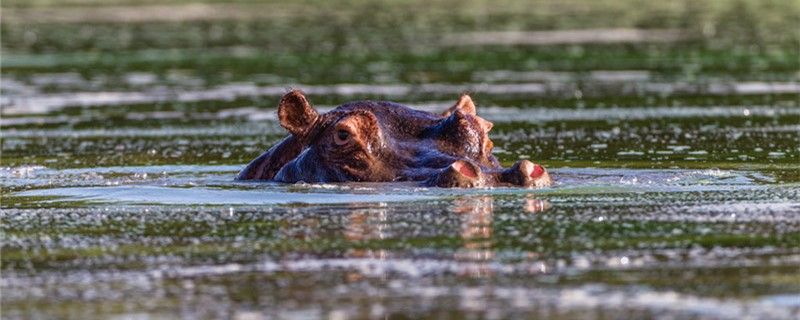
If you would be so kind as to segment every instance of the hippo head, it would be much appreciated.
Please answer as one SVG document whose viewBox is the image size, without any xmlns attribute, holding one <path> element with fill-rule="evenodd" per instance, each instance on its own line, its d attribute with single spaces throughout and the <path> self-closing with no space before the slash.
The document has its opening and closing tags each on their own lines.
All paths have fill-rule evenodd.
<svg viewBox="0 0 800 320">
<path fill-rule="evenodd" d="M 280 124 L 291 134 L 248 165 L 237 177 L 241 180 L 257 179 L 284 182 L 336 182 L 359 181 L 368 182 L 419 181 L 428 186 L 451 187 L 472 187 L 510 185 L 529 187 L 550 186 L 551 180 L 544 167 L 523 159 L 505 170 L 492 154 L 493 144 L 488 135 L 493 124 L 476 115 L 475 105 L 468 95 L 462 95 L 454 105 L 441 114 L 415 110 L 395 103 L 365 101 L 346 103 L 322 115 L 314 109 L 300 90 L 294 90 L 282 96 L 278 109 Z"/>
</svg>

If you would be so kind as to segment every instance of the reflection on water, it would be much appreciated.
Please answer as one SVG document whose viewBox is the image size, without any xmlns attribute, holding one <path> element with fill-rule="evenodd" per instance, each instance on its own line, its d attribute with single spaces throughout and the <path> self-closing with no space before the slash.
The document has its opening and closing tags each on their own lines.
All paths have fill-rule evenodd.
<svg viewBox="0 0 800 320">
<path fill-rule="evenodd" d="M 387 238 L 386 231 L 389 227 L 388 214 L 385 204 L 380 204 L 377 208 L 363 209 L 354 209 L 348 214 L 346 226 L 344 232 L 344 238 L 350 241 L 356 242 L 360 242 L 372 240 L 381 240 Z M 346 257 L 353 258 L 369 258 L 382 260 L 386 259 L 388 254 L 386 250 L 382 249 L 360 249 L 352 248 L 347 251 Z"/>
<path fill-rule="evenodd" d="M 385 205 L 381 205 L 377 208 L 371 209 L 358 209 L 352 210 L 347 219 L 348 220 L 347 227 L 344 232 L 345 238 L 352 241 L 357 241 L 377 239 L 384 239 L 386 236 L 385 231 L 387 228 L 388 219 L 387 218 L 387 210 Z"/>
<path fill-rule="evenodd" d="M 453 203 L 453 211 L 458 214 L 460 221 L 460 235 L 463 242 L 463 247 L 456 252 L 454 256 L 455 260 L 460 261 L 469 261 L 474 262 L 471 268 L 465 268 L 462 273 L 475 277 L 491 276 L 493 270 L 487 265 L 495 256 L 492 246 L 493 198 L 490 196 L 483 196 L 471 197 L 469 196 L 456 199 Z"/>
<path fill-rule="evenodd" d="M 463 243 L 462 247 L 455 252 L 454 260 L 469 262 L 460 274 L 473 277 L 488 277 L 493 275 L 497 268 L 491 265 L 495 262 L 496 255 L 493 234 L 494 210 L 494 196 L 482 195 L 484 196 L 462 196 L 453 200 L 452 211 L 458 215 L 460 222 L 460 235 Z M 537 214 L 548 210 L 551 206 L 547 200 L 537 199 L 535 195 L 530 194 L 525 197 L 521 210 L 530 214 Z M 526 257 L 536 256 L 535 252 L 527 252 Z"/>
<path fill-rule="evenodd" d="M 458 213 L 461 219 L 461 236 L 464 241 L 464 248 L 469 252 L 474 253 L 462 257 L 475 259 L 476 260 L 484 260 L 492 258 L 491 251 L 492 224 L 493 218 L 493 198 L 490 196 L 479 196 L 475 197 L 463 197 L 459 198 L 454 201 L 454 212 Z"/>
<path fill-rule="evenodd" d="M 492 234 L 493 227 L 494 197 L 490 195 L 466 195 L 456 197 L 452 200 L 451 211 L 456 214 L 459 220 L 459 235 L 463 245 L 452 255 L 456 261 L 470 262 L 464 265 L 469 267 L 460 269 L 459 274 L 477 277 L 492 275 L 492 269 L 489 265 L 495 257 Z M 361 242 L 388 239 L 393 236 L 389 233 L 392 228 L 392 221 L 388 218 L 392 214 L 384 203 L 376 207 L 365 209 L 352 209 L 346 219 L 346 226 L 343 231 L 344 238 L 353 242 Z M 379 249 L 348 249 L 346 256 L 352 258 L 367 258 L 385 260 L 389 254 L 387 250 Z M 522 208 L 527 213 L 539 213 L 551 208 L 548 200 L 536 199 L 534 195 L 527 195 Z"/>
<path fill-rule="evenodd" d="M 551 208 L 551 204 L 547 200 L 537 199 L 535 195 L 527 195 L 525 198 L 525 202 L 524 209 L 526 212 L 534 214 L 543 212 Z"/>
</svg>

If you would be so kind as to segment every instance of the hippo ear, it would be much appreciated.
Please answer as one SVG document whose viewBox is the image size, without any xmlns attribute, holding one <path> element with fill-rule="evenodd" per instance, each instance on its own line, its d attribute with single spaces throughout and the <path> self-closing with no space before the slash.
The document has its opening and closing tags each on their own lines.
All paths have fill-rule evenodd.
<svg viewBox="0 0 800 320">
<path fill-rule="evenodd" d="M 449 116 L 456 111 L 459 110 L 466 114 L 476 115 L 476 107 L 474 103 L 469 95 L 465 93 L 461 95 L 458 101 L 451 107 L 441 114 L 446 117 Z"/>
<path fill-rule="evenodd" d="M 306 135 L 315 123 L 319 117 L 318 113 L 309 103 L 301 90 L 296 89 L 287 93 L 281 98 L 278 110 L 279 119 L 281 126 L 297 137 L 302 137 Z"/>
</svg>

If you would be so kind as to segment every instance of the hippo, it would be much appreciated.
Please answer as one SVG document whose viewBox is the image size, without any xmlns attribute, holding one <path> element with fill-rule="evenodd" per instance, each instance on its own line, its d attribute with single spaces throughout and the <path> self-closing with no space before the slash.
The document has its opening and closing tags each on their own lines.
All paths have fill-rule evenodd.
<svg viewBox="0 0 800 320">
<path fill-rule="evenodd" d="M 289 135 L 248 164 L 238 175 L 237 180 L 263 180 L 288 183 L 375 182 L 413 181 L 424 186 L 433 187 L 460 188 L 514 186 L 530 188 L 551 186 L 552 180 L 544 167 L 527 160 L 520 160 L 508 168 L 503 168 L 492 152 L 493 144 L 488 135 L 494 124 L 476 115 L 476 105 L 468 94 L 462 94 L 455 104 L 440 114 L 413 109 L 397 103 L 382 101 L 361 101 L 345 103 L 324 114 L 317 113 L 301 90 L 292 90 L 279 99 L 278 114 L 280 125 L 288 131 Z"/>
</svg>

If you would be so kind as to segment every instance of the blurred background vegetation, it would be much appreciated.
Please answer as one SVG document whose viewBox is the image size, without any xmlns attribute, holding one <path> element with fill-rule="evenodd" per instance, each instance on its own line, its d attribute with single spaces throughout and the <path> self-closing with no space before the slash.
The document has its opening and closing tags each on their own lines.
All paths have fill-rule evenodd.
<svg viewBox="0 0 800 320">
<path fill-rule="evenodd" d="M 388 83 L 466 82 L 475 80 L 475 71 L 505 69 L 515 70 L 582 71 L 601 69 L 622 70 L 628 69 L 649 70 L 691 81 L 700 75 L 754 79 L 796 78 L 800 63 L 800 1 L 719 0 L 707 1 L 648 1 L 644 0 L 562 1 L 429 1 L 409 0 L 387 1 L 205 1 L 55 0 L 7 0 L 2 3 L 2 58 L 4 74 L 24 74 L 44 70 L 76 71 L 86 76 L 102 73 L 137 71 L 153 72 L 162 76 L 174 69 L 190 69 L 213 83 L 237 80 L 277 83 L 306 83 L 361 82 Z M 477 41 L 482 35 L 474 32 L 498 31 L 502 32 L 597 29 L 661 30 L 671 39 L 628 40 L 611 43 L 553 41 L 545 45 L 530 45 L 517 38 L 498 46 Z M 267 72 L 275 77 L 252 77 Z"/>
</svg>

